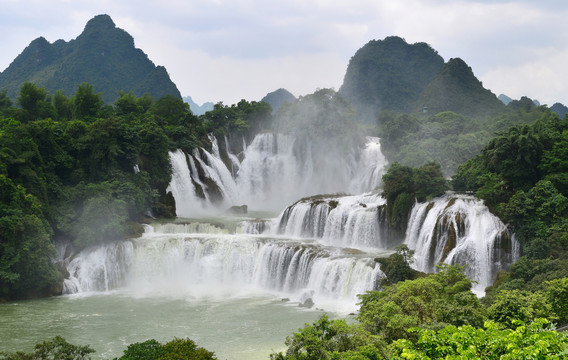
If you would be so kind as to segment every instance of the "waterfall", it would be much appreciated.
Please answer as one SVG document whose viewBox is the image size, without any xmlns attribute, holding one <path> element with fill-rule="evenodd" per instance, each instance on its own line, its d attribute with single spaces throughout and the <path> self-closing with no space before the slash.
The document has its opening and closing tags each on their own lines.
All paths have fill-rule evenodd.
<svg viewBox="0 0 568 360">
<path fill-rule="evenodd" d="M 67 269 L 70 275 L 69 278 L 64 280 L 63 287 L 63 293 L 71 293 L 101 291 L 107 291 L 121 287 L 126 284 L 126 275 L 130 270 L 132 266 L 133 256 L 134 250 L 132 242 L 128 241 L 122 242 L 115 242 L 83 251 L 77 255 L 68 263 Z"/>
<path fill-rule="evenodd" d="M 170 152 L 169 155 L 172 166 L 172 179 L 167 190 L 172 192 L 172 194 L 176 200 L 176 209 L 178 216 L 190 217 L 204 210 L 204 200 L 197 197 L 196 189 L 193 183 L 194 176 L 191 175 L 190 168 L 188 165 L 185 153 L 179 149 L 174 152 Z M 197 173 L 195 169 L 193 173 Z"/>
<path fill-rule="evenodd" d="M 305 139 L 301 141 L 289 135 L 269 133 L 257 134 L 248 147 L 244 142 L 243 151 L 238 157 L 230 151 L 228 140 L 224 138 L 225 148 L 220 148 L 217 139 L 210 134 L 211 152 L 201 148 L 187 155 L 188 161 L 182 159 L 179 150 L 170 154 L 176 183 L 170 186 L 172 190 L 177 183 L 187 183 L 187 189 L 195 199 L 187 199 L 182 190 L 173 193 L 176 203 L 183 202 L 182 206 L 178 206 L 178 216 L 191 217 L 203 213 L 222 212 L 234 205 L 247 204 L 251 209 L 277 211 L 300 198 L 325 193 L 336 193 L 346 191 L 353 193 L 359 193 L 372 190 L 380 183 L 386 161 L 380 150 L 379 138 L 367 137 L 365 142 L 360 148 L 348 149 L 344 152 L 328 144 L 313 142 Z M 191 184 L 193 191 L 189 191 Z M 186 170 L 183 166 L 191 168 Z"/>
<path fill-rule="evenodd" d="M 68 266 L 71 277 L 66 282 L 65 292 L 70 293 L 124 289 L 140 294 L 165 294 L 197 296 L 219 295 L 259 290 L 285 296 L 298 301 L 311 297 L 316 304 L 334 302 L 356 305 L 358 294 L 375 288 L 378 278 L 383 275 L 374 259 L 374 254 L 354 256 L 340 248 L 332 248 L 295 240 L 239 234 L 160 233 L 156 231 L 166 229 L 162 224 L 158 227 L 147 227 L 146 233 L 140 238 L 110 243 L 95 249 L 85 250 L 75 256 Z"/>
<path fill-rule="evenodd" d="M 415 266 L 418 270 L 429 273 L 436 271 L 436 265 L 442 263 L 467 265 L 464 272 L 475 282 L 474 289 L 476 293 L 482 294 L 485 288 L 493 283 L 494 277 L 499 270 L 508 268 L 519 256 L 519 247 L 514 236 L 502 222 L 488 210 L 482 201 L 471 196 L 448 194 L 429 202 L 415 204 L 411 212 L 404 242 L 415 251 Z M 392 249 L 402 240 L 391 238 L 385 214 L 385 200 L 377 194 L 370 193 L 356 196 L 322 196 L 303 199 L 286 208 L 280 216 L 278 222 L 277 233 L 296 238 L 312 238 L 323 244 L 345 248 L 353 248 L 367 251 L 371 249 L 384 250 Z"/>
<path fill-rule="evenodd" d="M 319 239 L 322 243 L 336 246 L 363 249 L 387 249 L 392 245 L 384 213 L 385 200 L 377 194 L 370 193 L 356 196 L 345 196 L 317 197 L 300 200 L 287 208 L 280 216 L 278 228 L 279 233 L 294 237 L 315 238 Z"/>
<path fill-rule="evenodd" d="M 485 288 L 493 283 L 497 271 L 509 267 L 519 256 L 519 247 L 514 236 L 500 220 L 489 211 L 482 201 L 471 196 L 448 194 L 431 202 L 417 203 L 412 210 L 408 224 L 405 242 L 409 248 L 415 250 L 416 268 L 421 271 L 428 272 L 436 271 L 435 264 L 442 263 L 467 265 L 464 272 L 472 279 L 478 283 L 474 285 L 474 290 L 479 294 L 483 293 Z"/>
</svg>

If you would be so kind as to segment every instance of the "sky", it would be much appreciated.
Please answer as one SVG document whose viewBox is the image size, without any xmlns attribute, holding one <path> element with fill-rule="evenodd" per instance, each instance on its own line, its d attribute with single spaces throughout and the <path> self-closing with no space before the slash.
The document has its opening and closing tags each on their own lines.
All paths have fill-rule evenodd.
<svg viewBox="0 0 568 360">
<path fill-rule="evenodd" d="M 403 37 L 408 43 L 427 42 L 447 61 L 458 56 L 467 63 L 484 86 L 497 95 L 504 94 L 514 99 L 526 96 L 551 106 L 558 101 L 568 106 L 568 32 L 565 25 L 568 18 L 568 1 L 562 0 L 330 0 L 84 0 L 0 0 L 0 31 L 3 35 L 0 47 L 0 71 L 4 71 L 32 40 L 43 35 L 50 43 L 60 39 L 68 41 L 79 36 L 88 20 L 99 14 L 109 14 L 116 25 L 133 36 L 136 47 L 142 49 L 155 64 L 164 66 L 183 96 L 191 96 L 197 104 L 209 101 L 233 104 L 242 99 L 258 101 L 268 93 L 279 88 L 285 88 L 296 96 L 307 95 L 319 88 L 340 89 L 350 58 L 370 40 L 380 40 L 393 35 Z"/>
</svg>

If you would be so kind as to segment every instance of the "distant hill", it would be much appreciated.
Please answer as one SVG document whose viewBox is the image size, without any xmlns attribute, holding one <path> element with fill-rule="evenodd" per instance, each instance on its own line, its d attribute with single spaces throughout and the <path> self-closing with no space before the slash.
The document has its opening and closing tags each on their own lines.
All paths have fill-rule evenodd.
<svg viewBox="0 0 568 360">
<path fill-rule="evenodd" d="M 513 99 L 508 96 L 503 94 L 500 94 L 498 97 L 498 99 L 504 103 L 506 105 L 508 105 L 512 100 Z"/>
<path fill-rule="evenodd" d="M 444 111 L 450 111 L 469 116 L 479 116 L 492 115 L 506 110 L 505 105 L 489 90 L 485 89 L 480 81 L 475 76 L 472 70 L 463 60 L 456 58 L 444 63 L 444 59 L 429 45 L 425 43 L 408 44 L 400 37 L 393 36 L 380 40 L 372 40 L 357 51 L 350 61 L 341 87 L 339 91 L 367 120 L 375 121 L 381 110 L 389 110 L 402 113 L 423 113 L 434 114 Z"/>
<path fill-rule="evenodd" d="M 148 93 L 156 99 L 169 94 L 181 99 L 180 93 L 163 66 L 156 66 L 141 49 L 135 48 L 133 38 L 125 31 L 116 27 L 109 15 L 98 15 L 89 21 L 80 35 L 75 39 L 68 42 L 57 40 L 52 44 L 42 37 L 33 40 L 0 76 L 0 90 L 6 90 L 9 97 L 15 102 L 21 87 L 27 80 L 39 86 L 44 87 L 52 94 L 57 90 L 61 90 L 68 96 L 74 94 L 79 84 L 86 82 L 92 84 L 96 92 L 101 92 L 105 102 L 112 103 L 118 96 L 119 91 L 132 92 L 138 96 Z"/>
<path fill-rule="evenodd" d="M 296 97 L 291 93 L 285 89 L 281 88 L 269 93 L 264 97 L 261 100 L 271 105 L 274 113 L 285 103 L 293 103 L 296 101 Z"/>
<path fill-rule="evenodd" d="M 430 114 L 436 114 L 443 111 L 452 111 L 456 113 L 473 117 L 483 117 L 489 115 L 495 115 L 506 110 L 506 106 L 491 91 L 484 88 L 482 84 L 475 76 L 471 68 L 461 58 L 455 58 L 449 60 L 421 93 L 416 106 L 416 111 L 422 110 Z"/>
<path fill-rule="evenodd" d="M 564 118 L 568 112 L 568 107 L 564 105 L 561 103 L 555 103 L 550 109 L 557 114 L 560 118 Z"/>
<path fill-rule="evenodd" d="M 206 112 L 214 109 L 214 102 L 206 102 L 201 105 L 201 106 L 194 102 L 191 96 L 186 96 L 188 97 L 183 97 L 183 101 L 189 104 L 191 112 L 195 115 L 202 115 Z"/>
<path fill-rule="evenodd" d="M 364 116 L 373 121 L 380 110 L 391 110 L 403 112 L 411 112 L 423 89 L 429 84 L 444 65 L 444 60 L 435 50 L 425 43 L 408 44 L 405 40 L 399 37 L 393 36 L 380 40 L 372 40 L 357 51 L 350 61 L 339 93 L 345 98 Z"/>
</svg>

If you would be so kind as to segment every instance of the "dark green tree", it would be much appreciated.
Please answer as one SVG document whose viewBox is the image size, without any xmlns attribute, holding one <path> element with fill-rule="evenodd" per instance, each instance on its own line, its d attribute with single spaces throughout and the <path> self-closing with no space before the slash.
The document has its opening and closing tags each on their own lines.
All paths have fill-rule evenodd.
<svg viewBox="0 0 568 360">
<path fill-rule="evenodd" d="M 74 97 L 73 117 L 77 119 L 92 121 L 99 113 L 102 109 L 104 102 L 100 93 L 95 93 L 92 85 L 88 83 L 81 83 L 78 87 Z"/>
</svg>

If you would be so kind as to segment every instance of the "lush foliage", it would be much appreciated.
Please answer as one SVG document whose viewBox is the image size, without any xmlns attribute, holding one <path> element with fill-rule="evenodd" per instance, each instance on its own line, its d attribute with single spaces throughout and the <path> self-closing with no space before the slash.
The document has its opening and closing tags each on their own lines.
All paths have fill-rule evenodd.
<svg viewBox="0 0 568 360">
<path fill-rule="evenodd" d="M 80 84 L 75 95 L 69 98 L 58 92 L 52 99 L 46 90 L 28 82 L 22 87 L 18 101 L 19 107 L 12 107 L 9 102 L 0 111 L 0 188 L 0 298 L 22 298 L 47 295 L 60 292 L 61 275 L 53 261 L 55 257 L 54 241 L 67 241 L 77 249 L 139 234 L 141 230 L 139 223 L 149 211 L 156 216 L 175 216 L 171 195 L 165 192 L 171 178 L 168 150 L 182 148 L 188 151 L 207 144 L 207 132 L 223 135 L 228 133 L 243 134 L 251 129 L 257 132 L 270 117 L 270 106 L 265 103 L 250 103 L 243 100 L 237 106 L 225 107 L 218 103 L 215 110 L 201 117 L 194 116 L 185 102 L 172 96 L 166 96 L 154 102 L 148 94 L 137 98 L 133 93 L 121 93 L 114 106 L 104 106 L 101 95 L 88 83 Z"/>
<path fill-rule="evenodd" d="M 418 339 L 414 341 L 403 339 L 396 341 L 393 345 L 394 353 L 392 359 L 481 359 L 564 359 L 568 354 L 568 338 L 564 335 L 555 331 L 546 319 L 538 319 L 533 322 L 526 324 L 518 320 L 514 322 L 514 329 L 504 329 L 494 322 L 486 322 L 484 328 L 477 328 L 469 325 L 461 326 L 449 326 L 436 332 L 428 329 L 414 329 L 413 333 L 417 335 Z"/>
<path fill-rule="evenodd" d="M 188 338 L 183 339 L 175 338 L 175 339 L 163 344 L 153 339 L 142 342 L 129 345 L 121 357 L 114 360 L 213 360 L 217 359 L 214 353 L 196 345 L 195 342 Z"/>
<path fill-rule="evenodd" d="M 424 201 L 443 194 L 448 189 L 448 185 L 442 173 L 440 164 L 434 162 L 430 162 L 418 168 L 413 168 L 395 163 L 390 166 L 387 172 L 383 177 L 383 190 L 382 195 L 387 199 L 387 206 L 386 208 L 389 225 L 399 236 L 403 235 L 405 231 L 409 214 L 415 201 Z"/>
<path fill-rule="evenodd" d="M 217 359 L 214 353 L 196 345 L 195 342 L 188 338 L 183 339 L 175 338 L 163 344 L 153 339 L 142 342 L 131 344 L 124 351 L 122 356 L 114 359 L 117 360 L 213 360 Z M 74 345 L 69 343 L 59 335 L 50 340 L 36 344 L 33 352 L 29 353 L 20 352 L 12 353 L 4 353 L 0 352 L 0 360 L 87 360 L 92 359 L 90 355 L 96 351 L 87 345 L 83 346 Z"/>
<path fill-rule="evenodd" d="M 287 350 L 283 353 L 272 354 L 271 359 L 279 360 L 294 359 L 341 359 L 366 360 L 389 359 L 461 359 L 465 358 L 502 359 L 560 359 L 568 356 L 568 337 L 562 333 L 556 332 L 550 320 L 565 319 L 567 314 L 568 278 L 546 283 L 544 291 L 539 292 L 503 291 L 489 308 L 484 307 L 471 291 L 471 282 L 463 273 L 463 267 L 443 265 L 439 272 L 425 277 L 384 286 L 383 291 L 374 291 L 361 295 L 361 307 L 357 317 L 358 323 L 348 324 L 343 320 L 329 320 L 326 314 L 312 324 L 308 324 L 286 339 Z"/>
<path fill-rule="evenodd" d="M 339 91 L 345 98 L 352 102 L 355 108 L 364 116 L 374 120 L 379 110 L 391 110 L 408 112 L 412 110 L 422 90 L 427 86 L 444 64 L 443 58 L 426 43 L 408 44 L 403 38 L 392 36 L 381 40 L 372 40 L 356 52 L 350 61 L 345 75 L 344 82 Z"/>
<path fill-rule="evenodd" d="M 385 351 L 385 344 L 382 339 L 367 332 L 359 326 L 355 325 L 350 325 L 344 320 L 330 320 L 327 315 L 323 315 L 312 324 L 307 324 L 297 332 L 287 338 L 285 343 L 288 347 L 285 353 L 276 353 L 271 355 L 271 360 L 308 360 L 331 359 L 349 359 L 351 355 L 362 352 L 366 354 L 371 359 L 377 359 L 382 358 Z"/>
<path fill-rule="evenodd" d="M 498 134 L 478 155 L 461 166 L 452 181 L 455 189 L 473 191 L 486 202 L 488 206 L 506 222 L 510 224 L 522 246 L 524 257 L 511 268 L 510 276 L 503 277 L 492 291 L 500 289 L 533 289 L 534 284 L 567 276 L 565 263 L 568 256 L 568 188 L 565 183 L 568 178 L 568 169 L 565 165 L 568 143 L 566 139 L 568 132 L 568 118 L 561 119 L 547 109 L 533 125 L 518 125 Z"/>
<path fill-rule="evenodd" d="M 441 328 L 448 324 L 481 326 L 485 318 L 485 311 L 477 298 L 471 291 L 472 282 L 463 274 L 461 267 L 444 265 L 439 272 L 426 277 L 400 282 L 386 287 L 380 291 L 368 292 L 360 296 L 361 300 L 361 307 L 358 319 L 364 328 L 372 334 L 379 335 L 389 341 L 408 337 L 407 329 L 416 326 L 434 328 Z"/>
<path fill-rule="evenodd" d="M 499 116 L 483 116 L 463 115 L 458 111 L 448 111 L 438 112 L 431 110 L 425 113 L 406 114 L 389 111 L 384 111 L 379 114 L 379 132 L 382 139 L 381 143 L 384 154 L 392 162 L 398 162 L 407 166 L 418 167 L 430 161 L 436 161 L 442 164 L 442 171 L 447 176 L 454 175 L 458 167 L 478 154 L 481 150 L 494 136 L 495 132 L 504 131 L 515 125 L 533 123 L 548 112 L 545 107 L 537 107 L 530 101 L 522 106 L 516 106 L 516 102 L 511 103 Z"/>
<path fill-rule="evenodd" d="M 83 346 L 79 346 L 68 343 L 65 339 L 59 336 L 53 337 L 53 339 L 36 344 L 33 352 L 29 353 L 20 352 L 12 353 L 0 353 L 0 360 L 57 360 L 61 359 L 70 360 L 87 360 L 92 358 L 89 354 L 96 352 L 87 345 Z"/>
<path fill-rule="evenodd" d="M 406 280 L 412 280 L 422 275 L 422 274 L 410 266 L 415 262 L 413 257 L 414 251 L 409 249 L 406 244 L 401 244 L 395 248 L 395 252 L 388 257 L 375 259 L 380 265 L 381 271 L 385 274 L 385 278 L 381 279 L 381 286 L 389 285 Z"/>
</svg>

